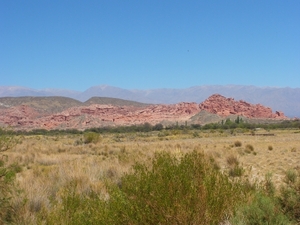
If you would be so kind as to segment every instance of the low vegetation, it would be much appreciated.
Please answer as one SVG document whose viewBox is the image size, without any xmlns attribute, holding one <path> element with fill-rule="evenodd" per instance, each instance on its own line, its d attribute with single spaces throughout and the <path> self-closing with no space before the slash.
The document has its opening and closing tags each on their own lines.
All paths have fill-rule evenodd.
<svg viewBox="0 0 300 225">
<path fill-rule="evenodd" d="M 99 142 L 100 140 L 100 135 L 97 133 L 91 132 L 88 132 L 84 133 L 84 141 L 83 139 L 84 144 L 94 143 L 95 144 Z"/>
<path fill-rule="evenodd" d="M 300 224 L 300 191 L 299 146 L 300 136 L 296 129 L 281 129 L 272 131 L 273 136 L 262 136 L 252 135 L 252 130 L 238 128 L 232 129 L 207 129 L 178 126 L 166 129 L 158 125 L 154 128 L 148 124 L 137 128 L 132 127 L 133 131 L 107 130 L 94 129 L 86 131 L 58 131 L 30 133 L 15 133 L 1 130 L 0 141 L 1 152 L 0 159 L 0 224 L 219 224 Z M 257 132 L 268 133 L 266 129 Z"/>
<path fill-rule="evenodd" d="M 198 130 L 204 131 L 209 130 L 229 130 L 234 131 L 241 133 L 245 133 L 251 131 L 249 135 L 255 135 L 255 131 L 257 128 L 262 129 L 267 131 L 279 129 L 300 129 L 300 120 L 288 120 L 278 123 L 271 122 L 267 123 L 256 123 L 244 121 L 241 119 L 236 119 L 233 121 L 227 118 L 226 122 L 222 121 L 218 123 L 211 123 L 203 125 L 197 124 L 189 124 L 186 122 L 180 125 L 178 123 L 165 126 L 160 123 L 153 125 L 146 123 L 138 125 L 123 126 L 111 127 L 102 127 L 86 129 L 85 132 L 104 133 L 121 133 L 144 132 L 149 132 L 167 130 L 175 131 Z M 35 129 L 30 131 L 18 131 L 13 133 L 25 135 L 47 135 L 70 134 L 81 134 L 84 132 L 74 129 L 58 130 Z M 0 133 L 7 132 L 0 129 Z M 294 132 L 300 132 L 299 130 Z M 197 135 L 196 133 L 193 134 Z"/>
<path fill-rule="evenodd" d="M 216 169 L 213 162 L 209 160 L 202 154 L 194 151 L 185 155 L 180 159 L 169 153 L 162 152 L 155 155 L 150 166 L 138 163 L 133 166 L 133 171 L 123 176 L 118 185 L 108 185 L 109 199 L 105 199 L 94 192 L 90 192 L 84 195 L 76 193 L 76 186 L 79 185 L 76 181 L 68 186 L 61 202 L 56 203 L 55 207 L 45 217 L 47 224 L 60 224 L 64 223 L 71 224 L 218 224 L 226 220 L 228 216 L 232 214 L 234 207 L 243 200 L 244 194 L 242 186 L 238 183 L 230 182 L 229 178 Z"/>
<path fill-rule="evenodd" d="M 242 142 L 240 141 L 235 141 L 234 144 L 235 147 L 241 147 L 242 146 Z"/>
<path fill-rule="evenodd" d="M 13 186 L 15 178 L 15 174 L 16 174 L 13 168 L 7 168 L 7 167 L 4 160 L 0 160 L 0 224 L 4 224 L 6 222 L 12 222 L 14 216 L 14 211 L 11 203 L 12 193 L 14 186 Z"/>
<path fill-rule="evenodd" d="M 12 222 L 15 215 L 14 208 L 13 208 L 11 199 L 12 199 L 15 189 L 14 183 L 16 175 L 16 173 L 21 172 L 21 167 L 16 163 L 8 166 L 7 163 L 8 159 L 8 155 L 2 154 L 0 160 L 0 224 L 3 224 L 7 222 Z M 17 144 L 17 139 L 9 131 L 4 134 L 0 134 L 0 152 L 4 152 L 8 150 Z"/>
</svg>

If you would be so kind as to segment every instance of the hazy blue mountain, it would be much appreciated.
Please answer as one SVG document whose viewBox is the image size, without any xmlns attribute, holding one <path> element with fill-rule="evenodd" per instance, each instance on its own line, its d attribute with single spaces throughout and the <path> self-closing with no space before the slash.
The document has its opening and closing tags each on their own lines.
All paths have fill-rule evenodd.
<svg viewBox="0 0 300 225">
<path fill-rule="evenodd" d="M 82 92 L 77 91 L 62 89 L 41 89 L 39 90 L 25 87 L 17 86 L 0 86 L 0 97 L 14 97 L 33 96 L 59 96 L 68 97 L 76 99 L 78 99 L 78 95 L 82 94 L 80 93 Z"/>
<path fill-rule="evenodd" d="M 85 91 L 81 93 L 78 99 L 82 101 L 85 101 L 91 98 L 96 96 L 99 97 L 110 97 L 123 99 L 128 100 L 134 99 L 135 97 L 135 95 L 132 91 L 116 87 L 109 86 L 105 85 L 101 85 L 99 86 L 95 86 L 91 87 Z"/>
<path fill-rule="evenodd" d="M 33 89 L 24 87 L 16 86 L 0 86 L 0 97 L 13 97 L 30 96 L 45 96 L 42 94 L 38 92 L 40 91 Z"/>
<path fill-rule="evenodd" d="M 195 102 L 200 103 L 211 95 L 216 93 L 239 100 L 243 100 L 255 104 L 261 103 L 260 104 L 270 107 L 275 111 L 282 111 L 289 117 L 300 117 L 300 88 L 292 88 L 262 87 L 239 85 L 214 85 L 198 86 L 182 89 L 161 89 L 139 90 L 130 90 L 104 85 L 94 86 L 83 92 L 74 91 L 59 89 L 46 89 L 38 90 L 21 87 L 0 87 L 0 97 L 13 96 L 13 97 L 24 96 L 61 96 L 70 97 L 81 101 L 85 101 L 94 96 L 118 98 L 128 100 L 146 103 L 164 103 L 166 104 L 182 102 Z"/>
</svg>

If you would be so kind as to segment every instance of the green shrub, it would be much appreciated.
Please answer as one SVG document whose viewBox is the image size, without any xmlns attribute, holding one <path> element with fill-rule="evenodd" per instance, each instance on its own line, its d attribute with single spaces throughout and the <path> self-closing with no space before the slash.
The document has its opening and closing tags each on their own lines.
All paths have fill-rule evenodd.
<svg viewBox="0 0 300 225">
<path fill-rule="evenodd" d="M 265 193 L 269 196 L 272 196 L 273 197 L 275 193 L 275 186 L 272 180 L 272 175 L 271 173 L 268 173 L 265 175 L 265 179 L 262 185 L 262 188 L 264 192 Z"/>
<path fill-rule="evenodd" d="M 84 133 L 84 143 L 87 144 L 92 143 L 96 143 L 100 141 L 100 135 L 98 133 L 90 132 L 86 132 L 88 133 Z"/>
<path fill-rule="evenodd" d="M 138 163 L 134 165 L 133 172 L 125 175 L 117 185 L 108 185 L 109 199 L 105 200 L 92 192 L 84 195 L 76 192 L 76 185 L 67 189 L 62 198 L 62 202 L 57 204 L 49 214 L 43 215 L 47 224 L 162 224 L 219 224 L 225 221 L 232 214 L 235 207 L 244 198 L 242 186 L 237 183 L 231 182 L 226 175 L 217 170 L 214 161 L 197 152 L 189 153 L 179 159 L 169 153 L 163 152 L 155 155 L 150 167 Z"/>
<path fill-rule="evenodd" d="M 290 170 L 286 172 L 286 176 L 285 179 L 286 185 L 282 186 L 280 190 L 279 201 L 283 210 L 284 213 L 288 215 L 295 220 L 300 224 L 300 181 L 299 177 L 300 173 L 299 170 L 297 171 Z"/>
<path fill-rule="evenodd" d="M 0 163 L 0 224 L 5 224 L 10 223 L 13 221 L 14 215 L 14 211 L 11 205 L 10 199 L 11 199 L 13 188 L 14 190 L 14 181 L 16 172 L 20 172 L 22 169 L 19 165 L 15 164 L 14 164 L 9 167 L 8 168 L 5 164 L 5 160 L 8 156 L 0 155 L 1 158 Z M 0 152 L 3 152 L 8 150 L 15 146 L 18 142 L 18 140 L 12 131 L 6 130 L 2 130 L 0 127 Z"/>
<path fill-rule="evenodd" d="M 5 162 L 1 159 L 0 168 L 0 224 L 5 224 L 10 223 L 13 221 L 14 215 L 14 211 L 12 206 L 10 200 L 12 196 L 12 191 L 14 187 L 13 184 L 15 177 L 15 171 L 5 166 Z"/>
<path fill-rule="evenodd" d="M 284 178 L 285 183 L 290 184 L 295 184 L 297 180 L 298 176 L 297 171 L 293 170 L 287 170 L 285 173 L 285 180 Z"/>
<path fill-rule="evenodd" d="M 286 215 L 282 214 L 280 207 L 272 197 L 267 196 L 262 193 L 256 193 L 254 197 L 251 202 L 239 207 L 236 213 L 231 222 L 234 225 L 254 224 L 261 225 L 284 225 L 293 224 Z"/>
<path fill-rule="evenodd" d="M 39 215 L 39 224 L 46 224 L 50 225 L 63 224 L 73 225 L 86 224 L 105 224 L 105 214 L 104 216 L 105 208 L 105 201 L 101 200 L 97 194 L 91 191 L 91 192 L 83 194 L 82 193 L 78 193 L 77 188 L 80 184 L 80 181 L 74 179 L 65 189 L 62 194 L 62 198 L 60 203 L 56 202 L 56 205 L 51 209 L 53 210 L 49 212 L 45 209 L 42 210 Z"/>
<path fill-rule="evenodd" d="M 163 125 L 161 123 L 157 123 L 159 124 L 154 125 L 152 129 L 158 131 L 164 130 L 162 129 L 164 128 Z"/>
<path fill-rule="evenodd" d="M 241 190 L 239 186 L 230 182 L 228 178 L 219 171 L 215 169 L 214 161 L 206 158 L 203 154 L 195 152 L 186 155 L 180 160 L 168 153 L 163 153 L 157 154 L 152 163 L 151 168 L 139 164 L 135 165 L 133 174 L 125 176 L 122 180 L 122 193 L 116 196 L 121 196 L 126 199 L 126 203 L 122 209 L 122 215 L 118 224 L 127 224 L 137 220 L 135 224 L 141 224 L 148 220 L 150 224 L 217 224 L 223 221 L 228 214 L 232 213 L 233 207 L 241 196 Z M 116 203 L 120 202 L 118 198 Z"/>
</svg>

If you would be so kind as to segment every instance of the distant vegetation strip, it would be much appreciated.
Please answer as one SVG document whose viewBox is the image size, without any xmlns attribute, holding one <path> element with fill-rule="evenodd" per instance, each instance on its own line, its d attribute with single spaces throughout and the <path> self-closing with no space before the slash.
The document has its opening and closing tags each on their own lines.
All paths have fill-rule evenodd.
<svg viewBox="0 0 300 225">
<path fill-rule="evenodd" d="M 159 123 L 155 125 L 151 125 L 150 123 L 146 123 L 138 125 L 122 126 L 117 126 L 99 127 L 91 128 L 83 130 L 71 129 L 62 130 L 56 129 L 52 130 L 40 129 L 36 129 L 29 131 L 21 131 L 23 130 L 15 131 L 9 131 L 10 133 L 28 135 L 46 135 L 69 134 L 81 134 L 86 132 L 105 133 L 121 133 L 142 132 L 146 132 L 166 130 L 214 130 L 221 129 L 219 130 L 238 129 L 244 129 L 253 130 L 259 128 L 267 130 L 278 129 L 300 129 L 300 120 L 288 120 L 277 123 L 249 123 L 237 118 L 234 122 L 229 119 L 225 120 L 218 123 L 211 123 L 203 125 L 198 124 L 194 124 L 188 125 L 187 123 L 184 125 L 180 125 L 177 123 L 169 126 L 165 126 Z M 8 131 L 0 130 L 0 134 Z"/>
</svg>

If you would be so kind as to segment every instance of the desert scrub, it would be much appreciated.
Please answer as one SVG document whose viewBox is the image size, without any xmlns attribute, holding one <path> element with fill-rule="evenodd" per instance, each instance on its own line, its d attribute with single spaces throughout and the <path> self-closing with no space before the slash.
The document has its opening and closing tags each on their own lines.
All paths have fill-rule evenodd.
<svg viewBox="0 0 300 225">
<path fill-rule="evenodd" d="M 265 176 L 265 178 L 261 186 L 261 188 L 264 192 L 266 195 L 274 197 L 275 191 L 276 191 L 275 186 L 272 180 L 272 175 L 273 177 L 272 173 L 267 173 Z"/>
<path fill-rule="evenodd" d="M 198 138 L 199 137 L 199 133 L 195 131 L 192 133 L 192 135 L 194 138 Z"/>
<path fill-rule="evenodd" d="M 237 165 L 238 166 L 231 167 L 229 170 L 229 176 L 232 177 L 241 177 L 244 173 L 244 169 L 241 167 Z"/>
<path fill-rule="evenodd" d="M 229 167 L 228 173 L 230 177 L 241 177 L 243 175 L 244 171 L 244 169 L 239 165 L 239 161 L 237 157 L 232 155 L 231 155 L 227 157 L 227 160 L 226 160 Z"/>
<path fill-rule="evenodd" d="M 14 216 L 14 211 L 11 202 L 11 198 L 13 194 L 14 186 L 15 173 L 14 168 L 12 168 L 6 167 L 5 162 L 4 160 L 0 160 L 0 224 L 5 224 L 13 222 Z"/>
<path fill-rule="evenodd" d="M 22 168 L 20 167 L 18 163 L 13 164 L 9 167 L 5 165 L 8 160 L 8 156 L 0 154 L 0 158 L 0 224 L 12 223 L 15 217 L 13 208 L 11 202 L 11 198 L 15 189 L 14 184 L 15 176 L 17 172 L 21 172 Z M 10 132 L 12 131 L 2 130 L 0 127 L 0 153 L 2 153 L 14 147 L 18 143 L 18 139 L 15 135 Z"/>
<path fill-rule="evenodd" d="M 240 141 L 235 141 L 234 144 L 235 147 L 241 147 L 242 146 L 242 142 Z"/>
<path fill-rule="evenodd" d="M 84 133 L 84 138 L 83 142 L 86 144 L 93 143 L 95 144 L 99 142 L 100 140 L 100 135 L 98 133 L 90 132 L 86 132 L 88 133 Z"/>
<path fill-rule="evenodd" d="M 67 224 L 71 225 L 88 224 L 105 224 L 100 221 L 104 221 L 105 215 L 105 201 L 99 199 L 99 197 L 96 193 L 92 191 L 87 193 L 79 193 L 77 190 L 80 183 L 75 178 L 62 192 L 61 201 L 54 202 L 54 207 L 50 210 L 42 209 L 38 216 L 38 224 Z"/>
<path fill-rule="evenodd" d="M 300 171 L 298 167 L 298 170 L 288 170 L 286 173 L 284 181 L 285 181 L 285 185 L 282 186 L 280 190 L 279 202 L 280 202 L 282 208 L 284 213 L 288 215 L 299 223 L 300 223 Z"/>
<path fill-rule="evenodd" d="M 249 144 L 248 143 L 245 147 L 245 150 L 244 151 L 249 154 L 253 152 L 254 150 L 254 149 L 253 145 Z"/>
<path fill-rule="evenodd" d="M 246 146 L 246 150 L 247 149 L 251 151 L 254 151 L 254 149 L 253 145 L 249 144 L 247 144 Z"/>
<path fill-rule="evenodd" d="M 298 172 L 295 170 L 290 170 L 292 169 L 288 170 L 285 173 L 285 177 L 284 182 L 288 184 L 295 184 L 298 178 Z"/>
<path fill-rule="evenodd" d="M 294 224 L 287 216 L 283 214 L 280 207 L 277 203 L 275 199 L 262 193 L 257 192 L 250 201 L 244 205 L 239 206 L 234 217 L 233 217 L 230 223 L 234 225 L 255 224 L 259 224 L 266 225 L 270 224 L 275 225 L 285 225 Z"/>
<path fill-rule="evenodd" d="M 98 194 L 92 191 L 84 195 L 76 193 L 74 186 L 69 187 L 64 193 L 62 197 L 62 201 L 52 208 L 53 210 L 43 215 L 46 224 L 219 224 L 225 221 L 233 212 L 235 206 L 241 202 L 244 197 L 242 185 L 231 182 L 228 177 L 216 169 L 215 161 L 208 158 L 202 154 L 195 151 L 186 154 L 180 158 L 176 157 L 170 153 L 162 152 L 155 155 L 150 166 L 138 163 L 133 166 L 133 171 L 123 176 L 118 184 L 108 184 L 107 188 L 109 196 L 106 200 Z"/>
<path fill-rule="evenodd" d="M 239 165 L 240 163 L 237 157 L 233 155 L 229 155 L 231 156 L 228 156 L 226 160 L 229 167 L 228 174 L 231 177 L 239 177 L 243 175 L 244 171 L 243 167 L 242 167 Z"/>
<path fill-rule="evenodd" d="M 235 166 L 239 165 L 239 162 L 236 156 L 232 155 L 231 155 L 227 157 L 227 164 L 230 166 Z"/>
<path fill-rule="evenodd" d="M 22 140 L 14 134 L 13 131 L 9 130 L 4 130 L 0 128 L 0 152 L 3 152 L 8 150 L 12 148 L 16 145 Z"/>
</svg>

